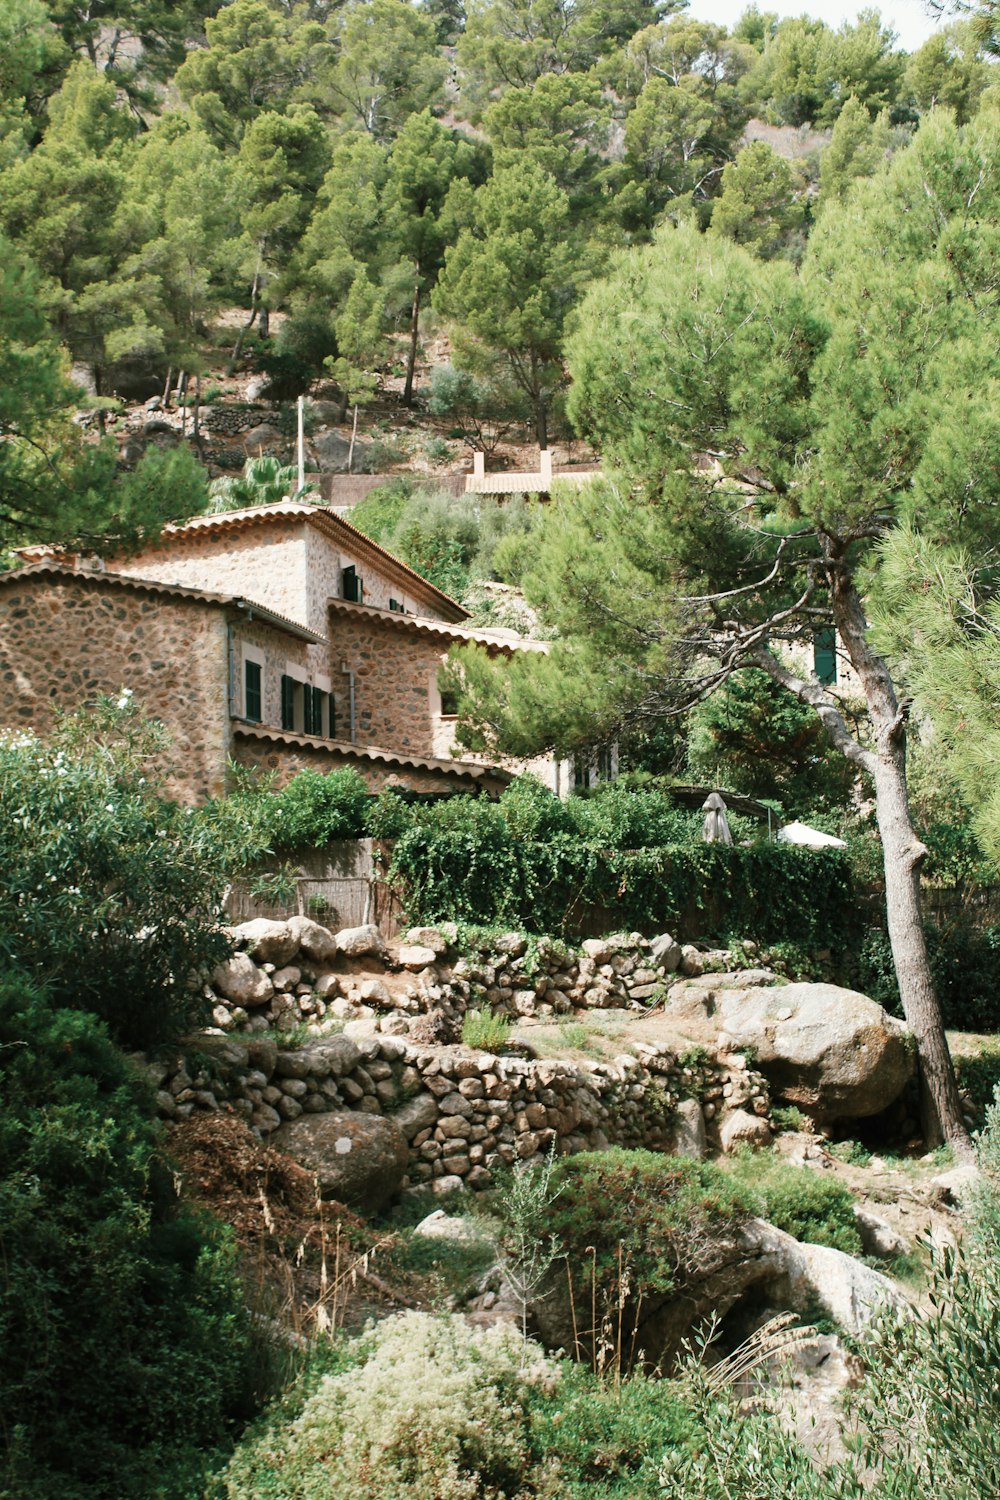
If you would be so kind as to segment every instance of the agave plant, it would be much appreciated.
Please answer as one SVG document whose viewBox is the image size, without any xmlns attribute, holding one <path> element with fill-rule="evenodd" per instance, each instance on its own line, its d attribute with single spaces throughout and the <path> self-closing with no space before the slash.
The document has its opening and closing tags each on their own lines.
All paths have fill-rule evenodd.
<svg viewBox="0 0 1000 1500">
<path fill-rule="evenodd" d="M 308 482 L 300 489 L 298 485 L 298 471 L 294 465 L 283 465 L 275 457 L 262 455 L 247 460 L 240 476 L 216 479 L 209 486 L 209 513 L 216 513 L 249 507 L 276 503 L 286 498 L 320 502 L 321 498 L 313 483 Z"/>
</svg>

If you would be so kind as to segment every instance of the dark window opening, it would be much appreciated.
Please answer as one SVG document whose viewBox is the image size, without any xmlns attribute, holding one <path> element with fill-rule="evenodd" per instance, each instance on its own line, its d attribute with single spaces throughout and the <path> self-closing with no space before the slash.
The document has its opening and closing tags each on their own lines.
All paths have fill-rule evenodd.
<svg viewBox="0 0 1000 1500">
<path fill-rule="evenodd" d="M 345 600 L 359 604 L 363 602 L 363 580 L 358 574 L 356 568 L 352 565 L 342 569 L 342 593 Z"/>
<path fill-rule="evenodd" d="M 259 664 L 249 661 L 245 661 L 245 716 L 247 720 L 258 723 L 262 721 L 262 670 Z"/>
<path fill-rule="evenodd" d="M 445 716 L 457 716 L 459 709 L 459 696 L 456 691 L 441 691 L 441 713 Z"/>
<path fill-rule="evenodd" d="M 304 689 L 304 715 L 305 721 L 304 728 L 306 733 L 320 736 L 324 735 L 325 702 L 328 695 L 322 690 L 306 685 Z"/>
</svg>

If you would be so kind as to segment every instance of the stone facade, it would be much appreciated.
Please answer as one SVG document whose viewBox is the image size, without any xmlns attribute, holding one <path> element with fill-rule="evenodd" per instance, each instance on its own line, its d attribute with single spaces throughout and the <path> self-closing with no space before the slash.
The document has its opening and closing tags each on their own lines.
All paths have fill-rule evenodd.
<svg viewBox="0 0 1000 1500">
<path fill-rule="evenodd" d="M 0 587 L 0 726 L 45 732 L 56 709 L 72 710 L 103 694 L 115 695 L 130 687 L 172 735 L 166 791 L 185 800 L 199 800 L 222 792 L 229 733 L 228 716 L 218 711 L 227 694 L 227 623 L 224 610 L 208 602 L 121 589 L 97 575 L 52 576 L 43 572 L 13 578 Z"/>
<path fill-rule="evenodd" d="M 72 708 L 126 685 L 171 731 L 178 768 L 171 790 L 188 802 L 223 791 L 227 756 L 276 770 L 281 783 L 306 766 L 324 771 L 354 765 L 374 791 L 391 781 L 422 793 L 482 789 L 498 793 L 514 773 L 454 752 L 453 722 L 443 712 L 436 674 L 454 639 L 478 639 L 492 654 L 521 644 L 496 633 L 463 630 L 466 610 L 339 517 L 319 506 L 284 502 L 192 520 L 166 529 L 158 543 L 137 554 L 89 564 L 39 548 L 24 549 L 29 570 L 0 579 L 8 601 L 3 645 L 8 685 L 0 724 L 45 722 L 40 705 L 50 700 Z M 54 643 L 87 661 L 84 670 L 67 671 L 51 654 Z M 25 614 L 10 606 L 20 580 L 40 603 Z M 40 607 L 41 573 L 61 601 Z M 37 622 L 39 610 L 48 621 L 49 644 Z M 70 641 L 60 642 L 64 614 L 70 625 Z M 96 613 L 99 628 L 90 631 L 87 612 Z M 260 701 L 247 700 L 259 677 Z"/>
</svg>

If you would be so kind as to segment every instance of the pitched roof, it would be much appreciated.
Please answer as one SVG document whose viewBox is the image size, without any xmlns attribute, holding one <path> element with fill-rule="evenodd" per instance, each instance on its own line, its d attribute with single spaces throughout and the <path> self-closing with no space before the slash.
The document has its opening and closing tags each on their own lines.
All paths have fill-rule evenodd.
<svg viewBox="0 0 1000 1500">
<path fill-rule="evenodd" d="M 429 637 L 447 645 L 470 642 L 483 646 L 490 655 L 503 654 L 509 655 L 516 651 L 526 651 L 545 654 L 548 650 L 548 644 L 520 636 L 513 631 L 467 627 L 449 624 L 419 616 L 410 615 L 331 597 L 328 601 L 328 608 L 335 614 L 354 615 L 414 635 Z"/>
<path fill-rule="evenodd" d="M 360 760 L 416 770 L 437 771 L 478 781 L 491 779 L 508 782 L 514 779 L 513 773 L 492 765 L 442 758 L 424 757 L 368 746 L 363 747 L 350 741 L 338 741 L 281 730 L 262 725 L 253 725 L 237 721 L 234 725 L 234 734 L 239 737 L 273 744 L 279 746 L 326 751 L 346 755 Z"/>
<path fill-rule="evenodd" d="M 160 581 L 95 569 L 78 569 L 67 563 L 42 562 L 0 573 L 0 587 L 32 581 L 37 578 L 54 578 L 90 586 L 115 588 L 135 593 L 174 598 L 187 601 L 234 609 L 246 614 L 248 619 L 256 618 L 296 638 L 312 643 L 326 643 L 325 638 L 304 626 L 241 596 L 218 593 L 194 587 L 164 583 Z"/>
<path fill-rule="evenodd" d="M 163 537 L 194 535 L 247 529 L 289 519 L 302 519 L 346 549 L 368 560 L 384 574 L 396 580 L 410 593 L 451 621 L 458 622 L 468 618 L 468 613 L 460 604 L 416 572 L 329 507 L 298 501 L 284 500 L 277 503 L 194 517 L 183 523 L 171 524 L 164 528 Z"/>
</svg>

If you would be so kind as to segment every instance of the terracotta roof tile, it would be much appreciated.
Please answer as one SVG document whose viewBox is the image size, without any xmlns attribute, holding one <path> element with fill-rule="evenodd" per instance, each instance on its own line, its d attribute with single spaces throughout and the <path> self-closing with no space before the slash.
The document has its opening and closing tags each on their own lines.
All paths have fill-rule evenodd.
<svg viewBox="0 0 1000 1500">
<path fill-rule="evenodd" d="M 507 782 L 513 779 L 513 773 L 493 766 L 441 758 L 413 756 L 403 752 L 367 746 L 281 730 L 264 725 L 249 724 L 237 720 L 234 724 L 234 732 L 237 737 L 293 748 L 325 750 L 366 761 L 418 770 L 439 771 L 476 780 L 493 779 Z"/>
<path fill-rule="evenodd" d="M 519 636 L 514 632 L 460 626 L 422 617 L 382 609 L 332 597 L 328 599 L 328 607 L 334 613 L 359 616 L 414 635 L 428 636 L 449 644 L 471 642 L 482 645 L 490 654 L 511 654 L 516 651 L 526 651 L 545 654 L 548 650 L 548 644 Z"/>
</svg>

